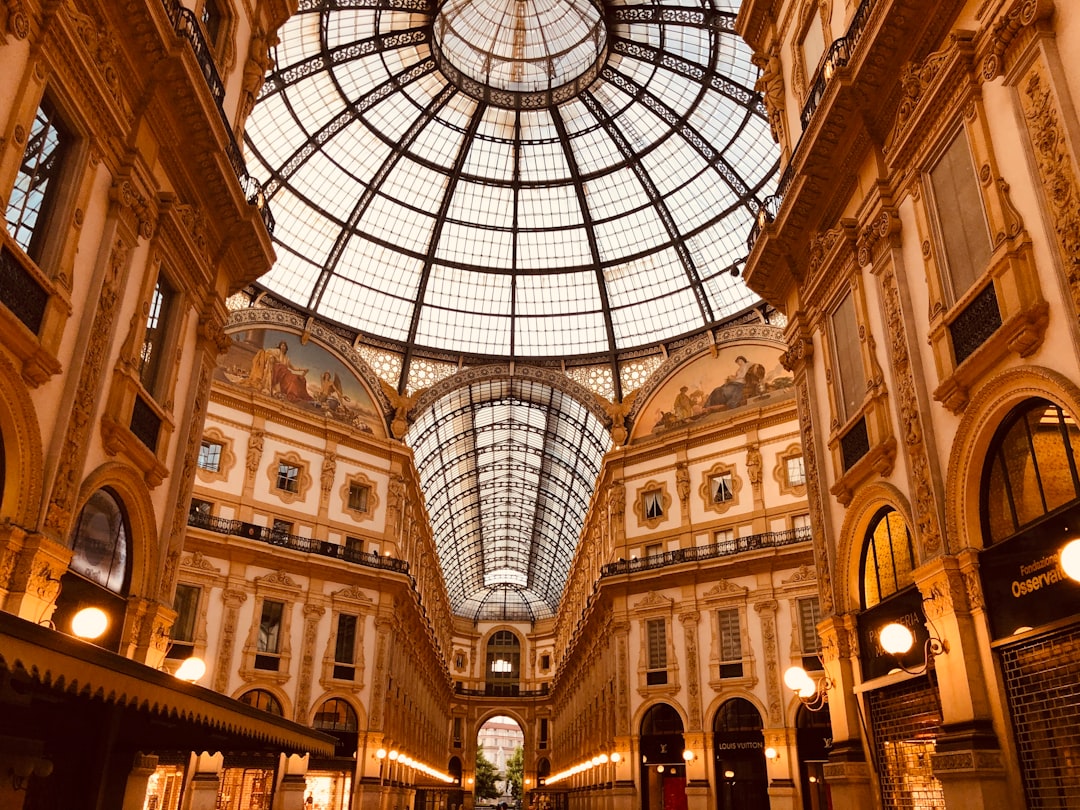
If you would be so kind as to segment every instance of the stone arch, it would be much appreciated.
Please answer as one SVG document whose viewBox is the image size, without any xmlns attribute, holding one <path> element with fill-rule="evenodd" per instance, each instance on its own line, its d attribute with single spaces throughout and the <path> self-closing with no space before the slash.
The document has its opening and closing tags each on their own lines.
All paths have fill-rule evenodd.
<svg viewBox="0 0 1080 810">
<path fill-rule="evenodd" d="M 362 703 L 354 692 L 337 689 L 327 691 L 312 701 L 310 707 L 306 710 L 308 716 L 306 724 L 313 727 L 315 716 L 321 707 L 329 700 L 338 699 L 343 701 L 349 705 L 356 715 L 358 732 L 368 726 L 367 714 Z"/>
<path fill-rule="evenodd" d="M 1061 374 L 1045 367 L 1031 366 L 1007 370 L 987 381 L 970 400 L 953 440 L 950 450 L 950 460 L 945 484 L 947 548 L 954 553 L 967 548 L 978 549 L 983 548 L 980 512 L 980 492 L 983 470 L 990 445 L 1002 421 L 1017 405 L 1030 398 L 1042 398 L 1059 405 L 1075 418 L 1080 419 L 1080 387 Z"/>
<path fill-rule="evenodd" d="M 863 545 L 871 522 L 883 507 L 889 507 L 900 513 L 914 536 L 916 530 L 910 502 L 904 494 L 891 483 L 880 481 L 861 488 L 847 508 L 838 540 L 837 549 L 836 569 L 840 582 L 836 583 L 836 612 L 840 614 L 861 610 L 860 589 L 860 567 Z M 917 555 L 921 550 L 919 538 L 913 537 L 913 544 Z M 920 564 L 926 560 L 918 559 L 916 564 Z"/>
<path fill-rule="evenodd" d="M 274 697 L 282 709 L 282 717 L 290 720 L 293 716 L 293 709 L 286 693 L 278 686 L 269 683 L 257 682 L 246 682 L 234 691 L 232 695 L 233 699 L 240 700 L 247 693 L 255 691 L 260 691 L 268 693 Z"/>
<path fill-rule="evenodd" d="M 635 736 L 640 737 L 643 720 L 652 709 L 660 705 L 666 705 L 672 708 L 678 715 L 683 727 L 683 732 L 685 735 L 689 721 L 689 717 L 687 712 L 679 702 L 667 696 L 656 698 L 643 703 L 634 714 L 631 727 Z"/>
<path fill-rule="evenodd" d="M 41 433 L 33 403 L 27 393 L 27 386 L 14 366 L 8 358 L 0 353 L 0 448 L 3 452 L 4 488 L 0 495 L 0 520 L 6 519 L 25 528 L 35 527 L 38 521 L 38 511 L 42 504 L 42 471 L 44 467 Z"/>
<path fill-rule="evenodd" d="M 725 691 L 713 698 L 706 710 L 706 727 L 710 732 L 714 729 L 717 716 L 722 706 L 729 701 L 736 698 L 741 698 L 752 704 L 762 718 L 763 728 L 768 727 L 768 721 L 769 713 L 768 708 L 759 696 L 746 689 L 734 689 Z"/>
<path fill-rule="evenodd" d="M 158 579 L 162 572 L 155 510 L 142 474 L 130 466 L 117 462 L 107 462 L 90 473 L 83 481 L 73 513 L 77 517 L 93 493 L 103 488 L 108 488 L 114 492 L 124 508 L 128 523 L 131 558 L 128 596 L 143 596 L 154 599 L 158 592 Z"/>
</svg>

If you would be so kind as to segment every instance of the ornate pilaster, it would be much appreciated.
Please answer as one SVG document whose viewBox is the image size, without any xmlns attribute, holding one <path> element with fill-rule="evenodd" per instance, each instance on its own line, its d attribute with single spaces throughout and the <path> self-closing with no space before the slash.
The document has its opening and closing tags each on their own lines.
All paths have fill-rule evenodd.
<svg viewBox="0 0 1080 810">
<path fill-rule="evenodd" d="M 938 479 L 931 465 L 923 419 L 924 409 L 919 399 L 915 370 L 913 366 L 900 291 L 894 264 L 885 254 L 896 245 L 900 229 L 899 219 L 893 210 L 881 211 L 862 232 L 859 241 L 859 262 L 878 276 L 889 338 L 886 349 L 889 354 L 898 413 L 901 425 L 901 436 L 909 467 L 911 498 L 915 513 L 918 542 L 922 545 L 923 559 L 938 555 L 943 549 L 939 502 L 933 485 Z"/>
<path fill-rule="evenodd" d="M 769 725 L 774 727 L 783 726 L 783 714 L 779 672 L 780 668 L 776 624 L 777 601 L 771 599 L 755 603 L 754 608 L 758 614 L 761 626 L 764 657 L 765 684 L 768 703 Z"/>
<path fill-rule="evenodd" d="M 65 537 L 71 523 L 82 472 L 89 446 L 94 404 L 98 401 L 104 365 L 111 342 L 119 294 L 126 280 L 131 247 L 121 238 L 116 237 L 106 263 L 104 277 L 85 352 L 79 371 L 78 381 L 70 418 L 59 455 L 59 461 L 44 521 L 44 527 L 52 537 L 58 540 Z"/>
<path fill-rule="evenodd" d="M 241 605 L 247 600 L 247 593 L 243 591 L 234 589 L 226 589 L 221 596 L 226 608 L 218 654 L 216 657 L 213 690 L 223 693 L 227 692 L 230 674 L 233 670 L 232 661 L 235 644 L 239 611 Z"/>
<path fill-rule="evenodd" d="M 697 610 L 678 615 L 683 628 L 686 663 L 686 675 L 688 699 L 688 732 L 702 732 L 702 719 L 700 685 L 700 672 L 698 656 L 697 636 L 700 619 L 700 614 Z"/>
<path fill-rule="evenodd" d="M 621 736 L 629 736 L 631 732 L 629 698 L 628 645 L 629 624 L 625 622 L 620 622 L 610 628 L 610 632 L 614 635 L 616 656 L 616 700 L 617 704 L 616 721 L 616 733 Z"/>
<path fill-rule="evenodd" d="M 379 731 L 383 730 L 384 689 L 387 677 L 388 647 L 393 629 L 393 623 L 387 618 L 376 618 L 375 623 L 377 632 L 375 665 L 372 684 L 369 728 L 374 731 Z"/>
<path fill-rule="evenodd" d="M 296 699 L 295 714 L 295 721 L 306 725 L 309 721 L 309 713 L 308 709 L 311 699 L 311 684 L 314 678 L 315 650 L 316 638 L 320 622 L 326 610 L 323 606 L 309 603 L 304 605 L 303 609 L 304 617 L 304 630 L 301 651 L 300 669 Z"/>
<path fill-rule="evenodd" d="M 41 534 L 30 534 L 8 523 L 4 528 L 6 542 L 0 542 L 0 569 L 0 586 L 7 590 L 4 609 L 34 623 L 48 623 L 55 609 L 55 601 L 60 591 L 60 579 L 67 569 L 72 553 L 67 547 Z"/>
</svg>

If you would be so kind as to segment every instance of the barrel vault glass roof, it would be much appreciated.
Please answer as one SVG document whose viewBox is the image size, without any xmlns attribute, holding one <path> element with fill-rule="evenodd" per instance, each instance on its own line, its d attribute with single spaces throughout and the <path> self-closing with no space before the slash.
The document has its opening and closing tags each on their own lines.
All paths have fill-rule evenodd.
<svg viewBox="0 0 1080 810">
<path fill-rule="evenodd" d="M 748 49 L 733 31 L 737 2 L 540 0 L 300 0 L 299 10 L 281 29 L 272 67 L 245 129 L 249 170 L 261 181 L 274 215 L 277 262 L 259 284 L 289 304 L 402 350 L 402 377 L 388 382 L 405 392 L 410 358 L 428 353 L 477 361 L 585 356 L 607 358 L 617 381 L 619 355 L 706 330 L 758 301 L 738 277 L 750 224 L 773 182 L 778 162 Z M 437 405 L 409 434 L 423 478 L 448 588 L 459 612 L 477 610 L 485 592 L 509 605 L 511 590 L 546 615 L 557 601 L 584 513 L 571 508 L 551 519 L 547 497 L 587 500 L 595 476 L 593 425 L 575 415 L 567 396 L 510 385 L 505 391 L 463 389 Z M 557 450 L 561 427 L 538 429 L 536 412 L 551 408 L 580 434 L 574 459 Z M 507 432 L 497 443 L 514 461 L 481 473 L 490 452 L 486 419 Z M 565 464 L 575 468 L 574 484 L 558 479 Z"/>
</svg>

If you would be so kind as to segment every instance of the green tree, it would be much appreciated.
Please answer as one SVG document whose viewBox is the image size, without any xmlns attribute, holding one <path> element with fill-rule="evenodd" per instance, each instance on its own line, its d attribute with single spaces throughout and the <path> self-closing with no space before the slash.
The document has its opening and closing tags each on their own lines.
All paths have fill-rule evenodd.
<svg viewBox="0 0 1080 810">
<path fill-rule="evenodd" d="M 487 759 L 482 748 L 478 747 L 476 756 L 474 793 L 477 799 L 494 799 L 500 795 L 496 784 L 497 774 L 494 764 Z"/>
<path fill-rule="evenodd" d="M 514 798 L 520 800 L 523 795 L 522 791 L 524 770 L 524 754 L 522 746 L 518 746 L 512 755 L 507 761 L 506 768 L 506 778 L 510 795 Z"/>
</svg>

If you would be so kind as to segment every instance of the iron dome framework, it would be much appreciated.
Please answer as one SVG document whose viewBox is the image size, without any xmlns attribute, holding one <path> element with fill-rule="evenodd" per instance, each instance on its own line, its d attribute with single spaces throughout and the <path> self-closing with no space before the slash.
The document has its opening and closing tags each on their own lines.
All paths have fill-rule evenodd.
<svg viewBox="0 0 1080 810">
<path fill-rule="evenodd" d="M 249 167 L 274 209 L 277 262 L 259 285 L 290 305 L 402 352 L 398 392 L 405 393 L 413 358 L 459 356 L 471 362 L 591 357 L 611 365 L 615 399 L 621 399 L 619 357 L 712 328 L 758 301 L 737 275 L 745 256 L 745 236 L 774 180 L 778 163 L 750 52 L 733 30 L 737 3 L 564 0 L 303 0 L 272 51 L 273 69 L 245 128 Z M 426 483 L 454 487 L 456 512 L 467 497 L 483 530 L 461 529 L 461 514 L 439 514 L 440 491 L 427 489 L 442 562 L 455 609 L 469 613 L 485 602 L 482 591 L 504 605 L 526 603 L 537 616 L 554 609 L 563 583 L 537 584 L 538 572 L 565 571 L 582 524 L 547 520 L 544 499 L 561 490 L 586 504 L 596 472 L 587 463 L 572 476 L 587 483 L 585 490 L 544 478 L 563 468 L 548 457 L 535 489 L 518 485 L 535 448 L 519 442 L 501 483 L 465 484 L 453 469 L 479 466 L 482 410 L 470 413 L 476 390 L 445 406 L 469 423 L 471 441 L 456 441 L 457 456 L 427 439 L 434 427 L 414 427 L 409 436 Z M 521 547 L 505 567 L 474 561 L 492 556 L 493 531 L 507 530 Z M 509 492 L 514 519 L 497 518 Z M 517 571 L 497 582 L 492 570 Z"/>
</svg>

